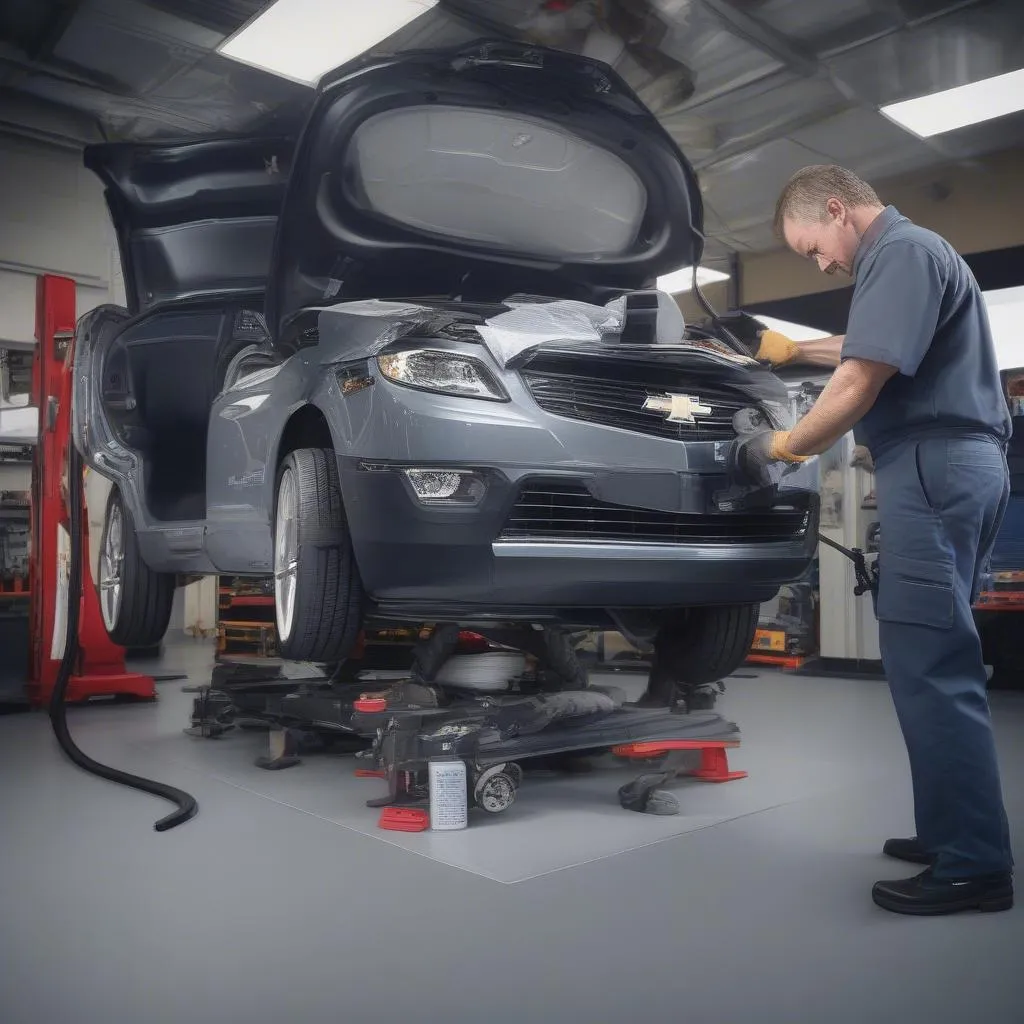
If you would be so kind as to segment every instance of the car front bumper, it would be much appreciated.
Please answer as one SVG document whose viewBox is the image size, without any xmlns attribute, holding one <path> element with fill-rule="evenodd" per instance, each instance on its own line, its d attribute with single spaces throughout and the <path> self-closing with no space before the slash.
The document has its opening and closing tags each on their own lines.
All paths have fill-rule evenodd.
<svg viewBox="0 0 1024 1024">
<path fill-rule="evenodd" d="M 487 402 L 418 391 L 382 381 L 339 402 L 326 403 L 335 436 L 349 439 L 337 447 L 342 492 L 357 561 L 367 593 L 382 617 L 412 619 L 565 618 L 576 610 L 679 607 L 764 602 L 808 570 L 816 545 L 818 500 L 812 481 L 773 495 L 740 495 L 739 505 L 723 503 L 737 496 L 725 472 L 725 441 L 681 442 L 549 414 L 541 409 L 511 373 L 503 376 L 510 402 Z M 475 507 L 425 503 L 418 499 L 406 472 L 407 468 L 436 468 L 476 473 L 487 485 Z M 780 527 L 771 517 L 778 514 L 789 524 Z"/>
<path fill-rule="evenodd" d="M 462 467 L 486 478 L 486 491 L 478 507 L 468 508 L 425 505 L 416 496 L 402 466 L 347 459 L 340 461 L 342 489 L 357 561 L 365 586 L 383 616 L 390 618 L 484 617 L 559 617 L 586 608 L 657 608 L 766 601 L 807 570 L 816 545 L 817 496 L 783 499 L 797 511 L 785 513 L 788 525 L 798 517 L 803 526 L 784 539 L 761 540 L 740 535 L 724 540 L 709 539 L 705 511 L 674 513 L 609 502 L 595 495 L 637 493 L 681 487 L 691 505 L 710 500 L 724 481 L 720 478 L 667 474 L 659 482 L 653 474 L 624 471 L 547 471 L 521 467 Z M 578 515 L 575 506 L 555 518 L 542 508 L 540 520 L 523 524 L 521 510 L 538 507 L 522 500 L 563 493 L 584 500 L 590 494 L 601 520 L 582 521 L 578 516 L 591 516 L 590 505 Z M 666 538 L 664 531 L 692 521 L 693 538 Z M 773 513 L 763 509 L 736 513 L 737 518 L 760 523 Z M 636 523 L 655 539 L 627 540 L 621 534 Z M 616 510 L 621 508 L 629 523 L 616 521 Z"/>
</svg>

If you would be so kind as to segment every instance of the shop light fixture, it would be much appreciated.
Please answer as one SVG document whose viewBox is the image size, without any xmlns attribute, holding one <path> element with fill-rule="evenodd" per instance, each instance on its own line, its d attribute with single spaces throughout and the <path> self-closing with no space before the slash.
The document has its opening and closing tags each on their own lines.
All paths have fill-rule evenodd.
<svg viewBox="0 0 1024 1024">
<path fill-rule="evenodd" d="M 439 0 L 277 0 L 221 44 L 218 50 L 224 56 L 306 85 L 314 85 L 323 74 L 354 59 L 434 7 Z"/>
<path fill-rule="evenodd" d="M 809 341 L 822 339 L 830 337 L 829 333 L 809 326 L 755 313 L 752 315 L 767 328 L 780 332 L 794 341 Z"/>
<path fill-rule="evenodd" d="M 693 285 L 693 267 L 687 266 L 657 279 L 657 289 L 672 294 L 677 294 L 691 290 Z M 729 275 L 725 273 L 704 267 L 697 267 L 697 280 L 698 286 L 702 287 L 712 283 L 728 280 Z"/>
<path fill-rule="evenodd" d="M 925 138 L 1024 110 L 1024 68 L 939 92 L 881 107 L 881 113 L 906 130 L 920 137 Z"/>
</svg>

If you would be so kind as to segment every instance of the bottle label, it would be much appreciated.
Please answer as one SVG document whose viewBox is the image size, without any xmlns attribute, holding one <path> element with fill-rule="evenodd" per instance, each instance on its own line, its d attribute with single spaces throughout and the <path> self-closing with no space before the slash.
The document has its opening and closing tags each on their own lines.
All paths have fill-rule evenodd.
<svg viewBox="0 0 1024 1024">
<path fill-rule="evenodd" d="M 466 787 L 466 768 L 461 762 L 443 763 L 432 762 L 429 767 L 430 777 L 430 806 L 431 828 L 435 830 L 454 830 L 466 828 L 468 819 L 468 803 Z"/>
</svg>

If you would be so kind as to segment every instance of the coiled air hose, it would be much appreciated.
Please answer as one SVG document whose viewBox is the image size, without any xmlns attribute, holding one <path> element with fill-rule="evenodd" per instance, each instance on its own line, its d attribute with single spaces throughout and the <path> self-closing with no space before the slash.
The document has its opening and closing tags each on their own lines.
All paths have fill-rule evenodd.
<svg viewBox="0 0 1024 1024">
<path fill-rule="evenodd" d="M 58 744 L 72 762 L 91 774 L 165 799 L 177 805 L 178 810 L 157 821 L 153 828 L 158 832 L 164 832 L 191 819 L 198 811 L 197 801 L 189 794 L 174 787 L 100 764 L 88 756 L 75 743 L 67 726 L 65 696 L 78 653 L 78 637 L 82 584 L 82 488 L 83 466 L 80 454 L 73 443 L 68 444 L 68 496 L 70 515 L 70 539 L 69 596 L 64 651 L 48 707 L 49 718 Z"/>
</svg>

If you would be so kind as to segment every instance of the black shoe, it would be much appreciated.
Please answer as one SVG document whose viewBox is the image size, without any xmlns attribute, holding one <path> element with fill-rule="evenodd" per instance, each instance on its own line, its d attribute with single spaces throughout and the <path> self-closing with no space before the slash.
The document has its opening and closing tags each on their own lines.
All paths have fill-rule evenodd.
<svg viewBox="0 0 1024 1024">
<path fill-rule="evenodd" d="M 883 854 L 890 857 L 911 863 L 929 865 L 933 864 L 935 859 L 923 846 L 917 838 L 890 838 L 883 844 Z"/>
<path fill-rule="evenodd" d="M 918 875 L 907 879 L 877 882 L 872 889 L 873 902 L 882 908 L 896 913 L 923 916 L 937 916 L 968 910 L 978 910 L 984 912 L 997 912 L 1011 909 L 1014 903 L 1012 877 L 1009 873 L 964 879 L 935 878 L 929 868 Z"/>
</svg>

